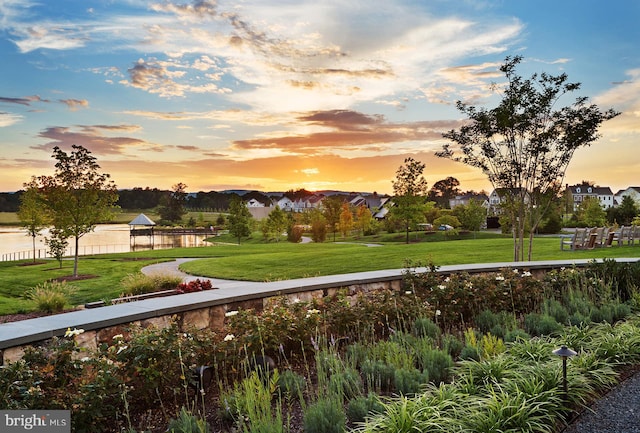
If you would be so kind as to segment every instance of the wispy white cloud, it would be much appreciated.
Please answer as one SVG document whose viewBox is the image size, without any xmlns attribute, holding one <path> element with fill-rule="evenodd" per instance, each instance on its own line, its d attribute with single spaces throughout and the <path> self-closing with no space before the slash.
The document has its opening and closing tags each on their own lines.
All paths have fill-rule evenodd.
<svg viewBox="0 0 640 433">
<path fill-rule="evenodd" d="M 0 127 L 7 127 L 15 124 L 23 120 L 23 116 L 11 113 L 5 112 L 0 112 Z"/>
</svg>

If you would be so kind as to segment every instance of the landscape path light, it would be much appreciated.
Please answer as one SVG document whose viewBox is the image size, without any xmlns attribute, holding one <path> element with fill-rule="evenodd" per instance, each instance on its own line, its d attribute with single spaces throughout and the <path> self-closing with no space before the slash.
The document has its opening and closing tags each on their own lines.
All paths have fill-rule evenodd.
<svg viewBox="0 0 640 433">
<path fill-rule="evenodd" d="M 565 404 L 568 404 L 568 394 L 567 371 L 567 359 L 578 354 L 569 348 L 565 345 L 563 345 L 558 349 L 554 350 L 552 353 L 562 358 L 563 368 L 563 394 Z"/>
</svg>

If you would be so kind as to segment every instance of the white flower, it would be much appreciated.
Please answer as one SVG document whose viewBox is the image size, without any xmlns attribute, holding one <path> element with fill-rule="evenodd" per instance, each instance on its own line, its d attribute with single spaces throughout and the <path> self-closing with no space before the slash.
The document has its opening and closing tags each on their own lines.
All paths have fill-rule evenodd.
<svg viewBox="0 0 640 433">
<path fill-rule="evenodd" d="M 302 301 L 298 298 L 295 298 L 293 301 L 294 305 L 295 303 L 299 303 Z"/>
<path fill-rule="evenodd" d="M 226 341 L 231 341 L 236 337 L 232 334 L 228 334 L 224 337 L 223 341 L 228 342 Z"/>
<path fill-rule="evenodd" d="M 225 317 L 231 317 L 237 315 L 239 312 L 236 310 L 232 311 L 229 311 L 225 313 Z"/>
<path fill-rule="evenodd" d="M 320 312 L 320 310 L 316 309 L 309 309 L 311 310 L 307 310 L 307 312 L 309 315 L 314 314 L 319 314 Z"/>
<path fill-rule="evenodd" d="M 73 337 L 77 335 L 79 335 L 85 332 L 83 329 L 78 329 L 74 328 L 72 331 L 69 327 L 65 333 L 65 337 Z"/>
<path fill-rule="evenodd" d="M 451 281 L 450 280 L 450 277 L 446 277 L 444 281 L 447 282 Z"/>
<path fill-rule="evenodd" d="M 516 274 L 518 273 L 518 269 L 513 269 L 513 273 L 517 273 Z"/>
<path fill-rule="evenodd" d="M 504 276 L 500 275 L 498 276 L 496 276 L 495 279 L 497 281 L 503 281 L 505 280 Z"/>
<path fill-rule="evenodd" d="M 118 354 L 127 349 L 128 347 L 129 346 L 125 345 L 120 347 L 119 348 L 117 352 L 117 354 Z"/>
<path fill-rule="evenodd" d="M 441 291 L 442 290 L 446 289 L 446 286 L 444 285 L 438 285 L 438 287 Z"/>
<path fill-rule="evenodd" d="M 112 337 L 113 340 L 124 339 L 123 334 L 117 334 Z"/>
<path fill-rule="evenodd" d="M 82 362 L 86 362 L 90 361 L 90 357 L 84 357 L 79 360 Z"/>
<path fill-rule="evenodd" d="M 405 291 L 405 294 L 408 295 L 412 294 L 412 291 Z"/>
<path fill-rule="evenodd" d="M 532 275 L 529 271 L 525 271 L 524 273 L 523 271 L 522 277 L 528 277 Z"/>
<path fill-rule="evenodd" d="M 435 313 L 436 316 L 440 316 L 442 314 L 441 311 L 442 310 L 437 309 Z"/>
</svg>

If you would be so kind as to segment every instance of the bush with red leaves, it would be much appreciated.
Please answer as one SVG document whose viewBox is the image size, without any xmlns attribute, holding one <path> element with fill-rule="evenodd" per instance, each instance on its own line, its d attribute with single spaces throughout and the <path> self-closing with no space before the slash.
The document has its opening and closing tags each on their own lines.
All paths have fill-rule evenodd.
<svg viewBox="0 0 640 433">
<path fill-rule="evenodd" d="M 203 280 L 197 279 L 187 282 L 189 283 L 182 283 L 177 286 L 177 291 L 179 294 L 197 292 L 205 290 L 209 290 L 213 289 L 211 282 L 208 280 Z"/>
</svg>

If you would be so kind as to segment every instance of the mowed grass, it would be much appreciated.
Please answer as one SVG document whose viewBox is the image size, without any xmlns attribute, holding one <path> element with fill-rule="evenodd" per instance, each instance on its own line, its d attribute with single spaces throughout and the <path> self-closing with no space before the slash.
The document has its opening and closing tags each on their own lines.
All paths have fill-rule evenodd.
<svg viewBox="0 0 640 433">
<path fill-rule="evenodd" d="M 121 280 L 128 275 L 138 273 L 145 265 L 186 257 L 199 259 L 180 266 L 184 271 L 197 276 L 248 281 L 271 281 L 377 270 L 405 268 L 408 262 L 440 266 L 454 264 L 510 262 L 513 257 L 513 243 L 511 238 L 493 233 L 482 233 L 455 240 L 446 238 L 440 233 L 429 235 L 412 232 L 409 245 L 404 243 L 404 234 L 382 234 L 376 237 L 343 239 L 336 237 L 337 242 L 291 244 L 285 241 L 277 243 L 263 243 L 257 233 L 248 241 L 238 245 L 229 237 L 214 238 L 218 243 L 212 246 L 193 248 L 182 248 L 80 257 L 79 274 L 92 278 L 69 282 L 77 288 L 71 300 L 76 306 L 91 301 L 114 299 L 122 293 Z M 45 281 L 72 275 L 73 260 L 64 260 L 62 270 L 54 259 L 33 265 L 30 261 L 12 262 L 0 262 L 0 315 L 31 311 L 34 307 L 31 301 L 24 297 L 27 290 Z M 561 251 L 558 237 L 541 237 L 535 239 L 533 260 L 541 260 L 640 257 L 640 245 L 581 251 Z M 373 243 L 380 246 L 366 246 Z"/>
<path fill-rule="evenodd" d="M 231 247 L 217 247 L 226 252 L 215 257 L 184 263 L 180 268 L 190 274 L 217 278 L 252 281 L 269 281 L 377 270 L 405 268 L 408 262 L 426 264 L 432 263 L 437 266 L 458 264 L 510 262 L 513 260 L 513 241 L 509 238 L 500 238 L 455 240 L 401 244 L 383 244 L 379 246 L 367 246 L 361 243 L 292 244 L 288 243 L 272 244 L 265 248 L 252 245 L 243 245 Z M 555 237 L 543 237 L 534 239 L 534 253 L 533 260 L 586 259 L 597 258 L 640 257 L 640 246 L 628 246 L 580 251 L 560 251 L 559 239 Z"/>
</svg>

